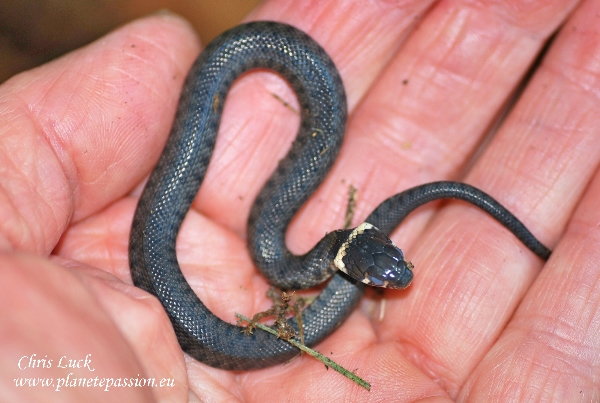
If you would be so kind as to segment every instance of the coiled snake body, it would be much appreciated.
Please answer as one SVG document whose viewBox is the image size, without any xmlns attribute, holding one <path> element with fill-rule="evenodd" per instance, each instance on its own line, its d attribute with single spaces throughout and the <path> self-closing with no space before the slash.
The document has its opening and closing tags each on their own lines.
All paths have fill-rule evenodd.
<svg viewBox="0 0 600 403">
<path fill-rule="evenodd" d="M 132 225 L 129 255 L 132 276 L 135 284 L 158 297 L 169 316 L 182 349 L 198 360 L 214 367 L 233 370 L 257 369 L 285 362 L 297 354 L 297 349 L 263 331 L 246 337 L 237 326 L 224 322 L 207 309 L 189 286 L 179 268 L 175 251 L 175 242 L 182 222 L 202 182 L 213 151 L 225 98 L 234 80 L 246 71 L 256 68 L 272 69 L 286 79 L 295 91 L 300 105 L 301 122 L 297 137 L 290 150 L 256 200 L 250 214 L 248 226 L 248 247 L 255 262 L 271 283 L 285 289 L 307 288 L 317 284 L 341 269 L 369 284 L 399 288 L 407 286 L 412 279 L 411 266 L 383 234 L 389 234 L 407 214 L 424 203 L 441 198 L 458 198 L 473 203 L 488 212 L 510 230 L 529 248 L 544 259 L 551 253 L 514 216 L 488 195 L 468 185 L 454 182 L 436 182 L 410 189 L 383 202 L 357 230 L 342 230 L 329 233 L 305 256 L 294 256 L 285 248 L 285 231 L 293 216 L 320 184 L 337 156 L 346 126 L 346 99 L 341 79 L 333 63 L 321 47 L 304 33 L 288 25 L 272 22 L 253 22 L 233 28 L 213 41 L 198 58 L 186 79 L 172 131 L 164 150 L 141 196 Z M 304 338 L 307 345 L 313 345 L 324 339 L 347 318 L 361 298 L 365 286 L 338 271 L 316 299 L 303 313 Z"/>
</svg>

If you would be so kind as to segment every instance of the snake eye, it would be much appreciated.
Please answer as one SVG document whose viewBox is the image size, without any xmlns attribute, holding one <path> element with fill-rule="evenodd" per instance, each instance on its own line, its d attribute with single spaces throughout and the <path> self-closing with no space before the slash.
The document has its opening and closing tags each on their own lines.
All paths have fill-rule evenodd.
<svg viewBox="0 0 600 403">
<path fill-rule="evenodd" d="M 380 230 L 368 223 L 364 223 L 351 232 L 347 240 L 340 249 L 334 261 L 336 267 L 357 280 L 369 285 L 397 289 L 405 288 L 411 283 L 413 276 L 412 270 L 413 266 L 410 262 L 405 261 L 402 251 L 384 234 Z"/>
</svg>

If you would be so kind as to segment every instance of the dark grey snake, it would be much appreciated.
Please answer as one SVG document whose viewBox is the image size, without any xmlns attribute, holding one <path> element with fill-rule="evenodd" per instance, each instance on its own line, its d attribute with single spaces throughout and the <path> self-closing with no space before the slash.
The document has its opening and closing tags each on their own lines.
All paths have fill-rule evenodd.
<svg viewBox="0 0 600 403">
<path fill-rule="evenodd" d="M 333 63 L 321 47 L 304 33 L 288 25 L 272 22 L 255 22 L 233 28 L 213 41 L 197 59 L 187 77 L 170 137 L 139 201 L 132 225 L 129 255 L 132 276 L 135 284 L 158 297 L 167 312 L 183 350 L 200 361 L 215 367 L 233 370 L 257 369 L 285 362 L 298 353 L 295 348 L 265 332 L 257 332 L 249 337 L 241 333 L 239 327 L 222 321 L 208 310 L 187 283 L 178 266 L 175 245 L 180 226 L 203 180 L 215 143 L 224 101 L 231 85 L 243 73 L 254 68 L 267 68 L 283 76 L 295 90 L 300 107 L 301 121 L 299 132 L 287 156 L 280 164 L 255 201 L 248 222 L 248 246 L 255 263 L 271 283 L 285 289 L 309 288 L 331 276 L 339 268 L 363 282 L 395 288 L 407 287 L 412 279 L 412 267 L 386 236 L 415 208 L 430 201 L 442 198 L 458 198 L 474 204 L 489 213 L 518 237 L 526 246 L 543 259 L 547 259 L 550 253 L 526 228 L 522 223 L 490 196 L 468 185 L 454 182 L 436 182 L 410 189 L 386 200 L 356 230 L 342 230 L 329 233 L 305 256 L 294 256 L 285 248 L 285 231 L 293 216 L 323 180 L 338 154 L 346 125 L 346 99 L 341 79 Z M 360 300 L 364 289 L 363 284 L 338 271 L 315 300 L 303 313 L 305 342 L 311 346 L 324 339 L 346 319 Z"/>
</svg>

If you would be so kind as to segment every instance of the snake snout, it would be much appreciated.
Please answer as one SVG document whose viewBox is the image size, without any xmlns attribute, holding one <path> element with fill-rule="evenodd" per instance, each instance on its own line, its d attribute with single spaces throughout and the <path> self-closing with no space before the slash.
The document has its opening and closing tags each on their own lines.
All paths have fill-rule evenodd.
<svg viewBox="0 0 600 403">
<path fill-rule="evenodd" d="M 404 260 L 401 250 L 394 245 L 391 247 L 386 247 L 386 249 L 396 248 L 393 254 L 387 254 L 375 258 L 376 264 L 367 273 L 370 285 L 375 286 L 393 289 L 403 289 L 407 287 L 411 284 L 413 277 L 413 266 L 411 262 Z"/>
<path fill-rule="evenodd" d="M 413 276 L 412 271 L 413 267 L 412 263 L 405 261 L 402 251 L 379 229 L 368 223 L 363 223 L 352 231 L 340 249 L 334 261 L 335 267 L 357 280 L 372 286 L 397 289 L 405 288 L 411 283 Z"/>
</svg>

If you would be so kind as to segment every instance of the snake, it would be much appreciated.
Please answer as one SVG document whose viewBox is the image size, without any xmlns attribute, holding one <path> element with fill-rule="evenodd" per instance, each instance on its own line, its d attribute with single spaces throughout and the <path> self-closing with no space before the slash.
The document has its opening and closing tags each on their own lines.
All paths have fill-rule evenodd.
<svg viewBox="0 0 600 403">
<path fill-rule="evenodd" d="M 446 181 L 429 183 L 406 190 L 385 200 L 356 228 L 328 232 L 306 255 L 296 256 L 285 247 L 286 228 L 296 213 L 321 184 L 336 159 L 346 130 L 347 110 L 345 90 L 338 70 L 323 48 L 304 32 L 287 24 L 269 21 L 258 21 L 240 25 L 225 32 L 211 42 L 194 62 L 185 80 L 170 134 L 157 164 L 151 173 L 138 202 L 130 232 L 129 261 L 133 283 L 157 297 L 168 315 L 182 350 L 199 361 L 217 368 L 237 371 L 259 369 L 286 362 L 298 354 L 294 346 L 265 332 L 248 335 L 242 333 L 239 326 L 226 322 L 212 313 L 194 292 L 181 272 L 176 255 L 176 239 L 181 225 L 197 194 L 209 165 L 215 144 L 227 93 L 238 77 L 251 70 L 266 69 L 274 72 L 287 81 L 295 93 L 299 104 L 300 123 L 297 134 L 286 157 L 281 161 L 256 198 L 249 214 L 247 230 L 248 249 L 255 264 L 270 283 L 287 290 L 309 288 L 329 279 L 316 298 L 302 313 L 304 340 L 308 347 L 319 343 L 341 325 L 358 304 L 367 285 L 401 289 L 409 286 L 413 277 L 413 265 L 405 260 L 401 250 L 387 237 L 412 210 L 428 202 L 444 198 L 464 200 L 484 210 L 506 227 L 528 248 L 544 260 L 551 254 L 513 214 L 484 192 L 465 183 Z M 295 319 L 290 324 L 298 330 Z"/>
</svg>

